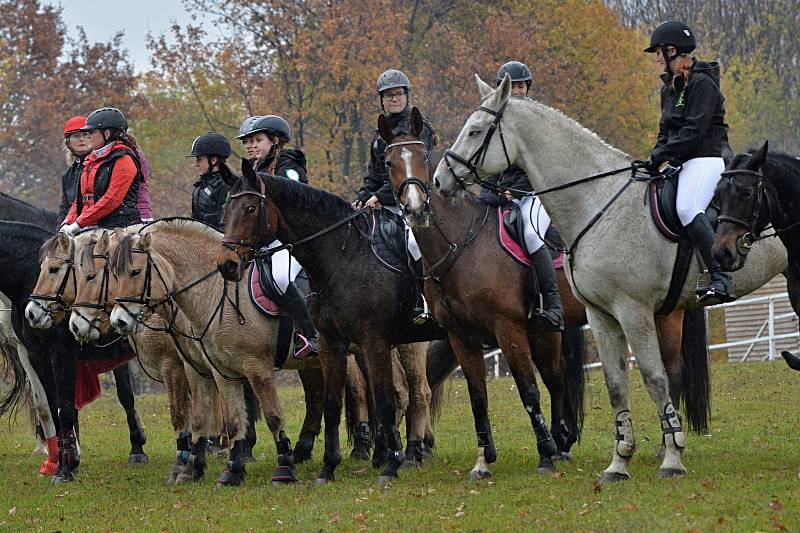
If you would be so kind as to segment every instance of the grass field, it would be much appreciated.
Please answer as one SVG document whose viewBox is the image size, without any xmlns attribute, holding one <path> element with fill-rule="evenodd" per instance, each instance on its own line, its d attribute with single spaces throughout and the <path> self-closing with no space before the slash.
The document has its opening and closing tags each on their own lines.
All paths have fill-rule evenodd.
<svg viewBox="0 0 800 533">
<path fill-rule="evenodd" d="M 205 480 L 195 485 L 175 487 L 163 484 L 173 459 L 174 441 L 169 426 L 165 398 L 154 395 L 138 398 L 138 408 L 148 433 L 149 465 L 127 465 L 128 439 L 123 411 L 108 393 L 81 413 L 83 460 L 75 483 L 54 486 L 34 473 L 41 459 L 30 456 L 32 442 L 23 416 L 10 428 L 4 422 L 0 432 L 0 530 L 83 531 L 270 531 L 275 530 L 506 531 L 800 531 L 800 410 L 797 405 L 800 375 L 777 363 L 713 366 L 713 409 L 711 434 L 691 437 L 683 462 L 690 473 L 681 479 L 656 480 L 658 463 L 654 457 L 661 441 L 655 411 L 635 371 L 632 409 L 638 445 L 630 482 L 599 488 L 595 482 L 610 457 L 612 429 L 606 391 L 599 371 L 588 374 L 587 415 L 584 437 L 574 449 L 574 461 L 560 464 L 556 475 L 536 476 L 535 440 L 510 378 L 490 382 L 490 409 L 499 456 L 490 481 L 468 482 L 467 474 L 475 460 L 475 440 L 465 383 L 455 381 L 437 428 L 436 455 L 423 468 L 403 472 L 400 479 L 383 488 L 377 484 L 378 473 L 366 464 L 345 459 L 337 471 L 337 483 L 312 490 L 310 486 L 321 463 L 322 441 L 318 440 L 313 461 L 297 467 L 301 483 L 276 488 L 268 482 L 274 465 L 274 446 L 267 446 L 266 426 L 259 422 L 258 462 L 249 465 L 245 486 L 214 490 L 214 482 L 224 463 L 212 457 Z M 290 387 L 281 391 L 293 440 L 300 424 L 301 389 Z"/>
</svg>

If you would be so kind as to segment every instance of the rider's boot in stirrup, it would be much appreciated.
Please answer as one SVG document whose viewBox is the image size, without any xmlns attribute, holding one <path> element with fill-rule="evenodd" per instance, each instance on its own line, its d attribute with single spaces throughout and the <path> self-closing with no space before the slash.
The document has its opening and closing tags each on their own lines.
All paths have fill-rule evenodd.
<svg viewBox="0 0 800 533">
<path fill-rule="evenodd" d="M 711 251 L 715 233 L 705 214 L 701 212 L 685 227 L 692 242 L 697 249 L 710 275 L 710 284 L 706 287 L 697 287 L 698 302 L 710 305 L 732 301 L 736 299 L 734 287 L 730 275 L 722 271 L 719 265 L 712 255 Z"/>
<path fill-rule="evenodd" d="M 302 336 L 307 341 L 310 348 L 310 354 L 306 348 L 305 353 L 301 354 L 296 352 L 295 358 L 304 358 L 307 356 L 318 356 L 317 339 L 317 331 L 311 319 L 305 299 L 297 288 L 294 283 L 290 282 L 280 303 L 292 316 L 296 325 L 299 329 Z M 303 350 L 304 346 L 299 346 L 299 350 Z"/>
<path fill-rule="evenodd" d="M 561 331 L 564 327 L 563 313 L 556 273 L 550 251 L 543 245 L 541 248 L 529 256 L 534 269 L 540 294 L 540 301 L 533 314 L 545 320 L 540 321 L 553 331 Z"/>
<path fill-rule="evenodd" d="M 424 278 L 422 260 L 420 259 L 412 262 L 414 271 L 415 281 L 418 288 L 418 294 L 414 309 L 412 312 L 412 322 L 417 325 L 423 325 L 434 318 L 433 317 L 429 310 L 428 305 L 424 297 Z"/>
</svg>

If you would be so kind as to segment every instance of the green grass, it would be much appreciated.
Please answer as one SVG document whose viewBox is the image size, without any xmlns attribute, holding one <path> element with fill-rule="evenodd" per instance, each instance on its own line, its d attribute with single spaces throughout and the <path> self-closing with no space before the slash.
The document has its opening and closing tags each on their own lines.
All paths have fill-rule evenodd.
<svg viewBox="0 0 800 533">
<path fill-rule="evenodd" d="M 509 531 L 759 531 L 800 530 L 800 436 L 800 411 L 797 407 L 800 374 L 788 371 L 782 363 L 714 366 L 712 434 L 692 437 L 683 461 L 690 473 L 681 479 L 656 480 L 658 463 L 654 457 L 661 441 L 655 411 L 644 390 L 638 372 L 634 372 L 632 410 L 638 445 L 629 482 L 598 488 L 595 480 L 609 459 L 613 435 L 606 390 L 599 372 L 589 374 L 586 427 L 583 439 L 574 449 L 574 461 L 560 465 L 556 475 L 536 476 L 535 442 L 511 379 L 490 382 L 490 409 L 499 456 L 490 481 L 468 482 L 467 475 L 475 460 L 475 441 L 465 382 L 455 382 L 438 426 L 436 455 L 422 469 L 403 471 L 400 479 L 383 488 L 377 484 L 378 473 L 366 464 L 345 459 L 337 471 L 337 482 L 311 491 L 310 485 L 321 464 L 322 440 L 318 440 L 313 462 L 298 466 L 299 484 L 274 488 L 269 482 L 274 462 L 274 446 L 267 444 L 265 424 L 259 423 L 258 462 L 249 466 L 245 486 L 214 490 L 214 481 L 223 467 L 222 459 L 211 458 L 206 478 L 196 485 L 175 487 L 163 484 L 175 453 L 165 399 L 159 396 L 138 397 L 138 407 L 149 436 L 147 465 L 127 465 L 128 440 L 123 411 L 108 393 L 82 412 L 83 456 L 76 483 L 55 486 L 34 474 L 41 459 L 29 456 L 32 444 L 23 416 L 9 429 L 4 423 L 0 449 L 0 530 L 124 531 L 270 530 Z M 291 436 L 296 438 L 302 406 L 301 389 L 289 387 L 281 391 Z"/>
</svg>

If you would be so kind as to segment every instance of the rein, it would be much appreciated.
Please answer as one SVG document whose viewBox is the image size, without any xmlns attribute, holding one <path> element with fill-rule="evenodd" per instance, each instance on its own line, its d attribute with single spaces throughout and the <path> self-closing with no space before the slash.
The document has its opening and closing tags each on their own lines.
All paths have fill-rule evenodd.
<svg viewBox="0 0 800 533">
<path fill-rule="evenodd" d="M 478 173 L 478 165 L 483 165 L 487 154 L 489 145 L 494 135 L 495 131 L 498 131 L 505 157 L 509 167 L 512 166 L 507 150 L 500 122 L 508 103 L 507 101 L 496 111 L 480 105 L 477 110 L 486 112 L 494 117 L 493 121 L 488 130 L 480 147 L 468 158 L 463 157 L 449 149 L 445 150 L 443 157 L 446 165 L 452 176 L 464 184 L 464 178 L 457 176 L 450 162 L 451 159 L 466 167 L 470 175 L 474 176 L 473 183 L 481 179 Z"/>
</svg>

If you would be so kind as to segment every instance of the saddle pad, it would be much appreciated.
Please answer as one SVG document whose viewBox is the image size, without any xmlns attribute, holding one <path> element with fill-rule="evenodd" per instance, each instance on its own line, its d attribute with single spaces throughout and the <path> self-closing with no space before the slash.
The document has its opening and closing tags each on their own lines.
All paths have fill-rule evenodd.
<svg viewBox="0 0 800 533">
<path fill-rule="evenodd" d="M 124 347 L 120 346 L 117 357 L 96 359 L 86 361 L 78 360 L 76 366 L 75 400 L 74 401 L 76 411 L 87 405 L 100 396 L 101 390 L 98 375 L 111 371 L 128 362 L 135 356 L 129 346 Z M 121 342 L 127 344 L 127 340 L 124 338 Z"/>
<path fill-rule="evenodd" d="M 505 211 L 502 207 L 498 207 L 498 239 L 501 246 L 512 258 L 524 266 L 531 267 L 532 265 L 520 243 L 513 239 L 509 233 L 504 223 L 504 217 Z"/>
<path fill-rule="evenodd" d="M 673 242 L 679 242 L 681 235 L 684 231 L 677 215 L 675 204 L 677 188 L 677 179 L 654 178 L 651 182 L 648 188 L 648 198 L 650 205 L 651 215 L 656 226 L 663 235 Z"/>
<path fill-rule="evenodd" d="M 254 262 L 250 269 L 248 287 L 251 300 L 257 309 L 267 316 L 274 317 L 280 315 L 280 310 L 277 304 L 267 296 L 261 284 L 261 278 L 259 270 L 256 266 L 256 262 Z"/>
</svg>

